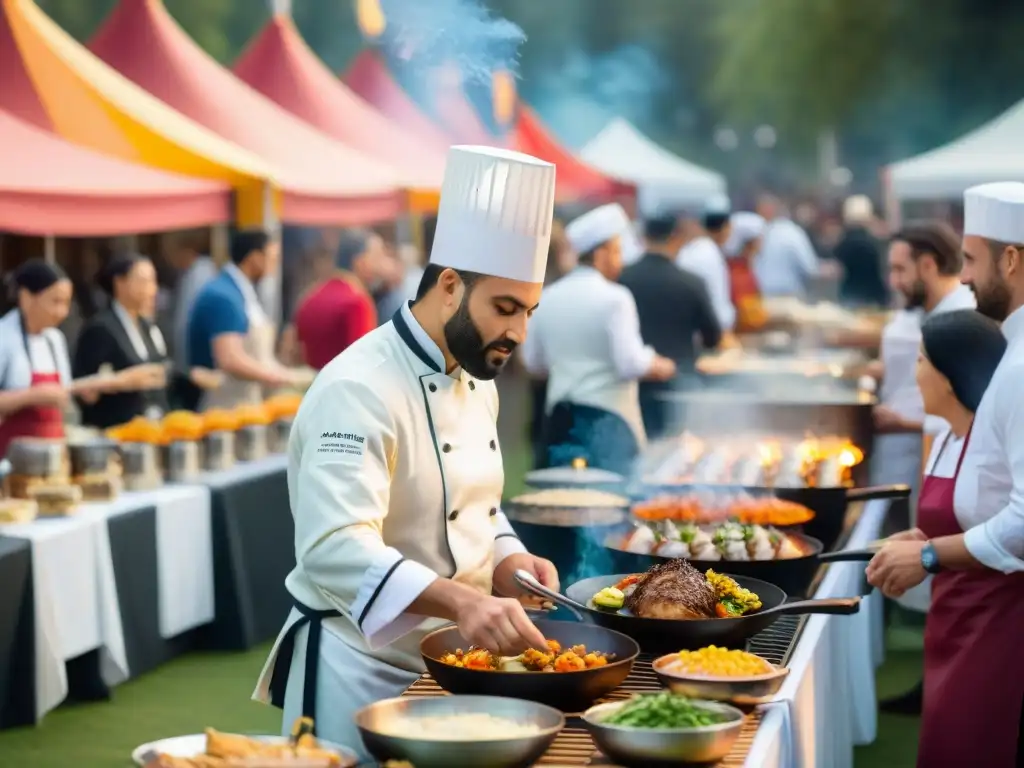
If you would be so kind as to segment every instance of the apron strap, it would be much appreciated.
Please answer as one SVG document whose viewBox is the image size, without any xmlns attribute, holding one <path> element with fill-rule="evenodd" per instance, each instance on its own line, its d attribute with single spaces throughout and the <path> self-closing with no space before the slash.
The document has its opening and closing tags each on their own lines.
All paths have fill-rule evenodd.
<svg viewBox="0 0 1024 768">
<path fill-rule="evenodd" d="M 970 439 L 973 428 L 973 420 L 965 436 L 964 444 L 961 450 L 957 463 L 954 477 L 958 476 L 963 462 Z"/>
<path fill-rule="evenodd" d="M 316 700 L 321 637 L 323 619 L 342 616 L 340 612 L 332 609 L 324 610 L 313 609 L 293 599 L 293 606 L 303 615 L 288 628 L 278 647 L 270 682 L 269 689 L 271 704 L 278 708 L 284 709 L 287 684 L 292 662 L 297 634 L 302 627 L 308 624 L 309 628 L 303 666 L 302 716 L 313 720 L 315 735 L 316 712 Z"/>
</svg>

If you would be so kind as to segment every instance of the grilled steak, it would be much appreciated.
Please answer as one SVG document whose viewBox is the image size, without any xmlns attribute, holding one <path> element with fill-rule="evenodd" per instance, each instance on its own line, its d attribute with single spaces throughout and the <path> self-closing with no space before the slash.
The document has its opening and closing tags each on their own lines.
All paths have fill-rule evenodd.
<svg viewBox="0 0 1024 768">
<path fill-rule="evenodd" d="M 632 593 L 627 596 L 625 606 L 637 617 L 664 619 L 702 619 L 715 617 L 716 594 L 704 575 L 684 560 L 678 559 L 660 563 L 643 574 Z"/>
</svg>

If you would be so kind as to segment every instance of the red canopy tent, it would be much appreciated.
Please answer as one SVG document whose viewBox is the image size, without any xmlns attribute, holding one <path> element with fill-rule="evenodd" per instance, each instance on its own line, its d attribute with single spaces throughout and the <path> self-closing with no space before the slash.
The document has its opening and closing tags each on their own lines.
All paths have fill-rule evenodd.
<svg viewBox="0 0 1024 768">
<path fill-rule="evenodd" d="M 250 44 L 234 66 L 234 73 L 242 80 L 291 113 L 330 136 L 370 156 L 400 168 L 410 187 L 434 193 L 415 196 L 435 198 L 431 208 L 436 207 L 436 192 L 440 187 L 443 177 L 446 150 L 427 137 L 416 136 L 414 127 L 406 128 L 390 120 L 351 90 L 329 70 L 304 41 L 289 15 L 277 14 Z"/>
<path fill-rule="evenodd" d="M 520 151 L 550 162 L 556 165 L 556 197 L 561 202 L 587 201 L 592 202 L 620 202 L 630 211 L 635 205 L 636 187 L 628 182 L 606 176 L 582 161 L 561 145 L 531 108 L 521 102 L 517 109 L 517 116 L 513 131 L 513 146 Z"/>
<path fill-rule="evenodd" d="M 358 55 L 342 78 L 349 88 L 389 118 L 434 145 L 447 149 L 452 143 L 451 138 L 438 126 L 423 113 L 392 76 L 377 52 L 367 48 Z"/>
<path fill-rule="evenodd" d="M 345 225 L 369 223 L 396 217 L 402 210 L 399 172 L 337 142 L 299 120 L 237 79 L 196 45 L 169 15 L 160 0 L 121 0 L 89 45 L 91 50 L 111 66 L 171 106 L 220 135 L 254 152 L 274 166 L 283 195 L 282 219 L 289 223 L 311 225 Z"/>
<path fill-rule="evenodd" d="M 231 219 L 231 194 L 227 185 L 170 174 L 102 155 L 70 143 L 0 110 L 0 230 L 36 236 L 98 236 L 160 231 L 206 225 Z"/>
<path fill-rule="evenodd" d="M 432 87 L 431 91 L 434 96 L 434 104 L 438 119 L 455 141 L 461 144 L 484 145 L 504 145 L 508 143 L 495 136 L 484 126 L 477 113 L 469 101 L 463 88 L 461 75 L 455 66 L 438 68 L 432 74 Z"/>
</svg>

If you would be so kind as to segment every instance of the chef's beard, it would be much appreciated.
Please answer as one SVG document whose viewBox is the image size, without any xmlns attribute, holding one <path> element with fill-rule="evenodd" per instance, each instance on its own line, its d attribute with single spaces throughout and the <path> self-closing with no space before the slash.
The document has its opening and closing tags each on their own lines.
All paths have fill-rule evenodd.
<svg viewBox="0 0 1024 768">
<path fill-rule="evenodd" d="M 907 309 L 915 309 L 923 307 L 927 300 L 927 291 L 923 281 L 917 279 L 911 287 L 909 291 L 904 292 Z"/>
<path fill-rule="evenodd" d="M 506 356 L 501 358 L 495 364 L 488 360 L 488 353 L 495 350 L 501 350 L 510 353 L 516 348 L 517 343 L 505 337 L 485 344 L 479 330 L 469 314 L 467 294 L 463 299 L 457 311 L 444 326 L 445 341 L 451 354 L 462 368 L 473 377 L 482 380 L 492 380 L 501 372 L 510 357 Z"/>
<path fill-rule="evenodd" d="M 973 283 L 969 285 L 976 298 L 978 312 L 1002 324 L 1010 313 L 1011 297 L 1009 287 L 1002 280 L 998 278 L 988 285 L 981 288 Z"/>
</svg>

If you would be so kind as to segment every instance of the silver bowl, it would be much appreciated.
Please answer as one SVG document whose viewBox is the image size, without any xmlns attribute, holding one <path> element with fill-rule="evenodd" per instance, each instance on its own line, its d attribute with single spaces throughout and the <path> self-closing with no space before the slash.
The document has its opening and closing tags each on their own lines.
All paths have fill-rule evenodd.
<svg viewBox="0 0 1024 768">
<path fill-rule="evenodd" d="M 609 725 L 601 722 L 627 703 L 623 701 L 596 705 L 583 714 L 584 722 L 600 751 L 616 764 L 630 768 L 649 768 L 690 763 L 711 763 L 721 760 L 729 754 L 743 727 L 745 716 L 740 710 L 723 703 L 696 700 L 694 704 L 710 711 L 726 715 L 730 719 L 713 725 L 682 729 L 649 729 Z"/>
<path fill-rule="evenodd" d="M 379 701 L 357 712 L 355 721 L 367 750 L 382 763 L 388 760 L 405 760 L 421 768 L 529 768 L 545 753 L 565 724 L 564 714 L 553 708 L 524 700 L 485 696 L 433 696 L 420 698 L 403 697 Z M 402 719 L 418 717 L 438 717 L 484 713 L 523 724 L 535 724 L 542 729 L 538 734 L 498 740 L 444 740 L 442 733 L 437 740 L 402 736 Z"/>
<path fill-rule="evenodd" d="M 726 702 L 742 706 L 752 706 L 766 702 L 777 694 L 789 673 L 789 668 L 772 665 L 772 671 L 761 675 L 741 677 L 714 677 L 691 674 L 681 674 L 670 671 L 667 666 L 673 659 L 677 658 L 677 654 L 670 654 L 656 659 L 653 663 L 654 670 L 662 684 L 673 692 L 692 698 Z"/>
</svg>

